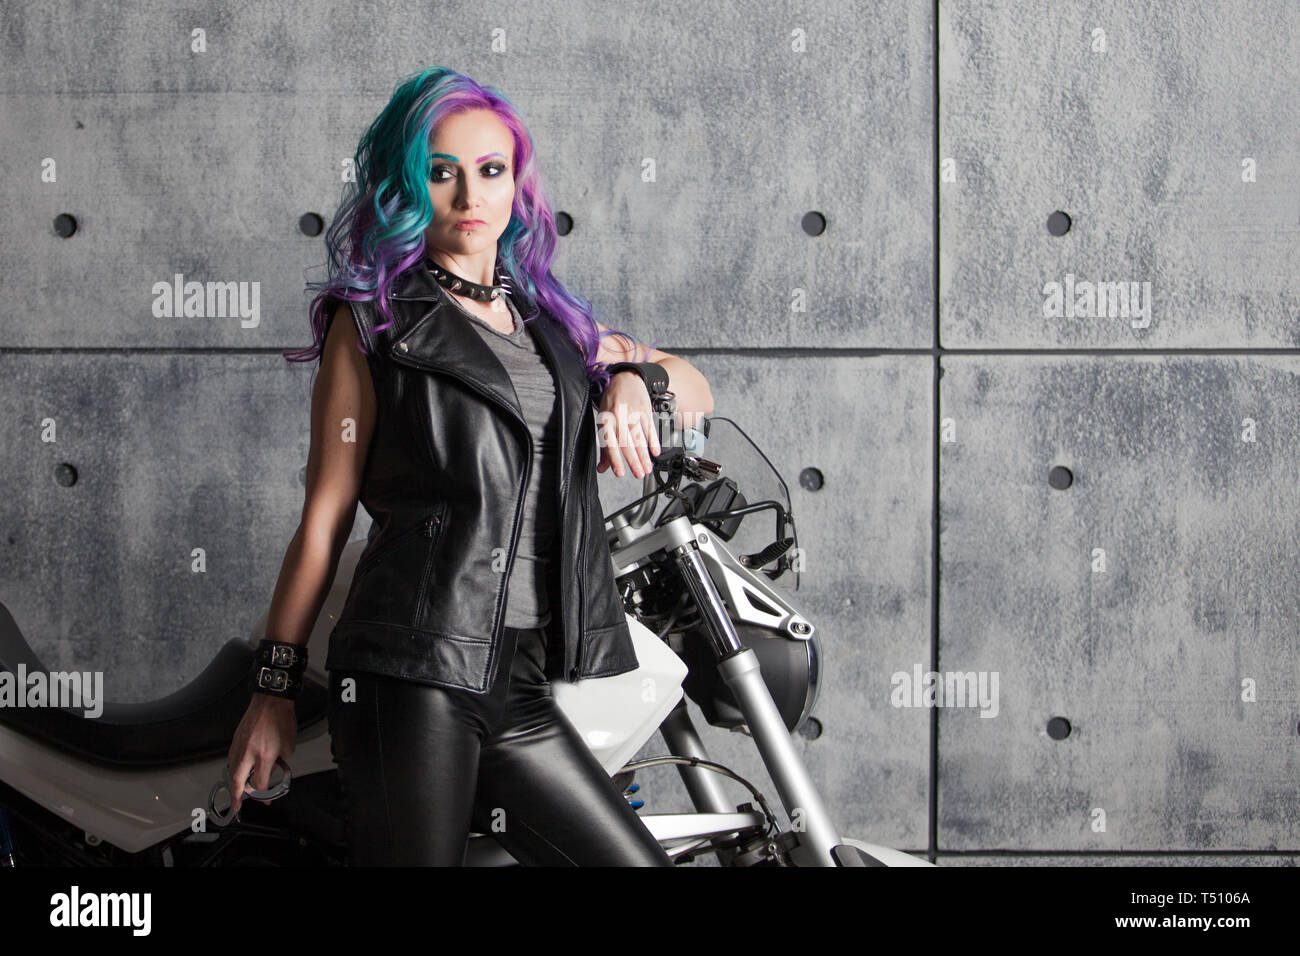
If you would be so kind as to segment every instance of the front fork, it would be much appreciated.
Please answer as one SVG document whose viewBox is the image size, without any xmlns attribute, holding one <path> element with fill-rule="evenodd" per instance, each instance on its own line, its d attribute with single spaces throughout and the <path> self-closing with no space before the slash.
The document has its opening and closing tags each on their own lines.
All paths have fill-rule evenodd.
<svg viewBox="0 0 1300 956">
<path fill-rule="evenodd" d="M 811 780 L 761 674 L 757 655 L 740 641 L 725 606 L 700 555 L 698 543 L 692 538 L 671 550 L 682 577 L 691 592 L 707 625 L 721 675 L 732 693 L 790 819 L 796 842 L 790 851 L 791 861 L 800 866 L 837 866 L 832 849 L 843 842 Z M 701 811 L 731 812 L 715 783 L 704 783 L 706 772 L 698 768 L 681 768 L 685 785 Z M 703 750 L 697 738 L 675 742 Z M 676 732 L 685 733 L 678 720 Z M 674 740 L 667 741 L 675 753 Z"/>
</svg>

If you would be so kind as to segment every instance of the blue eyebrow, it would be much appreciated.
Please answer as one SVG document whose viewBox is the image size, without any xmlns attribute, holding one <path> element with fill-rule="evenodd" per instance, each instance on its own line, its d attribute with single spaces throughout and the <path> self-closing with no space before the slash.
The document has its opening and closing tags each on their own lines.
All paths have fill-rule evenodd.
<svg viewBox="0 0 1300 956">
<path fill-rule="evenodd" d="M 498 156 L 505 160 L 504 154 L 497 152 L 492 152 L 476 159 L 476 163 L 480 163 L 493 156 Z M 431 158 L 445 158 L 458 163 L 458 158 L 449 154 L 441 153 L 435 153 Z"/>
</svg>

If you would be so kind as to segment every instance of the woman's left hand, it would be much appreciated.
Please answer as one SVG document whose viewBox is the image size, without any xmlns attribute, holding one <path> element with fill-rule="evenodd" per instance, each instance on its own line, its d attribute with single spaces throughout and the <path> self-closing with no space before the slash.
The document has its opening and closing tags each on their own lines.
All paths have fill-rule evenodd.
<svg viewBox="0 0 1300 956">
<path fill-rule="evenodd" d="M 612 467 L 616 476 L 624 477 L 628 466 L 635 477 L 642 478 L 652 470 L 651 454 L 660 455 L 661 449 L 649 394 L 644 382 L 636 372 L 625 371 L 614 374 L 599 401 L 598 431 L 601 450 L 597 473 Z"/>
</svg>

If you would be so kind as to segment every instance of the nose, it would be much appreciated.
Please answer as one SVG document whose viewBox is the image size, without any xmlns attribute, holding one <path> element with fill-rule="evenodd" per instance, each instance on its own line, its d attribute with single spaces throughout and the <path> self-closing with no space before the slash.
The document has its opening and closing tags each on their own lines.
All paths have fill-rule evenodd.
<svg viewBox="0 0 1300 956">
<path fill-rule="evenodd" d="M 468 211 L 477 207 L 476 195 L 471 189 L 467 182 L 463 181 L 458 186 L 456 198 L 456 206 L 459 210 Z"/>
</svg>

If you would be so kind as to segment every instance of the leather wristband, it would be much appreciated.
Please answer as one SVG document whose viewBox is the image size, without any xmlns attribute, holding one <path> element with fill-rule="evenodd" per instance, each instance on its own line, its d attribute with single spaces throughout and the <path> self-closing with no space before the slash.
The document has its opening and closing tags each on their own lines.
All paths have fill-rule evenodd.
<svg viewBox="0 0 1300 956">
<path fill-rule="evenodd" d="M 264 639 L 259 643 L 254 659 L 250 681 L 250 691 L 291 699 L 297 698 L 302 686 L 302 679 L 307 663 L 307 648 L 295 644 Z"/>
<path fill-rule="evenodd" d="M 611 377 L 621 371 L 632 371 L 637 373 L 644 382 L 651 397 L 661 396 L 668 393 L 669 379 L 668 372 L 661 364 L 650 362 L 641 363 L 619 362 L 607 366 L 607 371 Z"/>
</svg>

